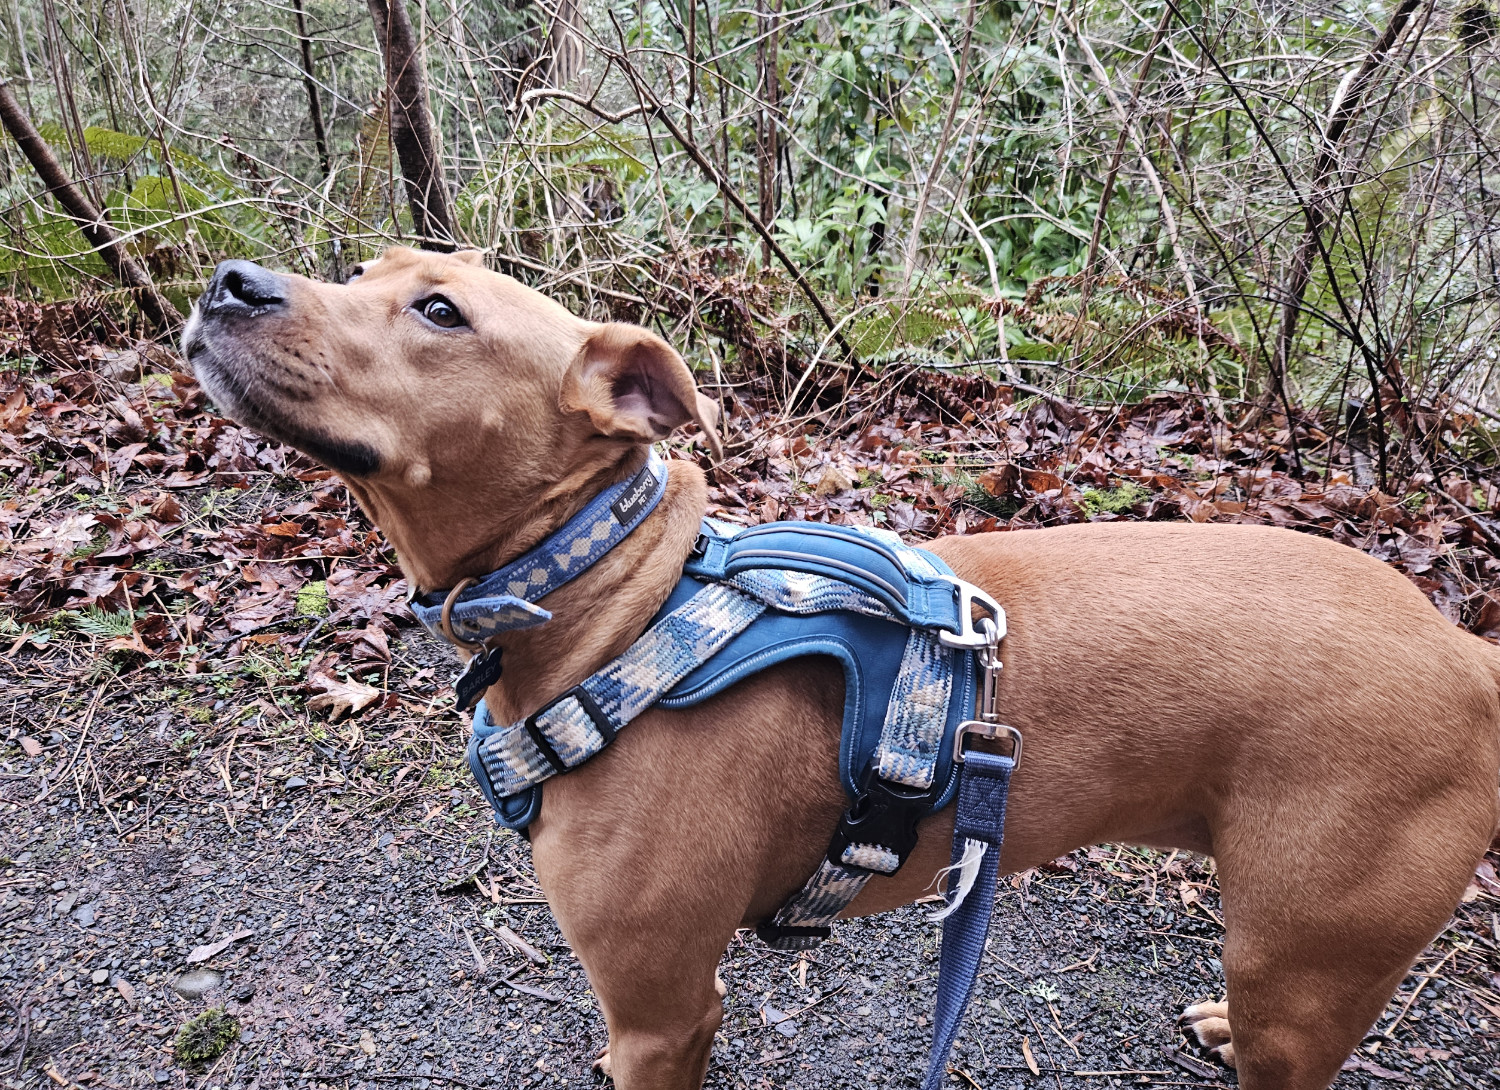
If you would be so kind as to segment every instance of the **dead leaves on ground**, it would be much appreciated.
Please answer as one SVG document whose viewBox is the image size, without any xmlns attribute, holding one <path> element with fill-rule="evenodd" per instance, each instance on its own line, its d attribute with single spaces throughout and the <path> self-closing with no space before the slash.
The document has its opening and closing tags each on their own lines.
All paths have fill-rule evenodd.
<svg viewBox="0 0 1500 1090">
<path fill-rule="evenodd" d="M 63 353 L 57 341 L 42 358 L 52 369 L 10 374 L 0 386 L 0 652 L 46 647 L 54 635 L 71 634 L 95 640 L 95 649 L 126 667 L 156 660 L 182 660 L 187 672 L 250 652 L 275 656 L 289 670 L 304 662 L 307 636 L 321 633 L 351 664 L 390 662 L 389 635 L 408 620 L 400 576 L 377 533 L 363 519 L 334 475 L 299 454 L 208 412 L 204 395 L 175 354 L 155 346 L 112 347 L 84 340 Z M 321 693 L 331 711 L 352 715 L 373 702 L 358 681 L 343 691 Z M 0 330 L 0 346 L 22 343 L 24 331 Z"/>
<path fill-rule="evenodd" d="M 204 395 L 173 354 L 157 347 L 52 339 L 41 369 L 0 385 L 0 591 L 5 609 L 0 648 L 42 647 L 57 631 L 81 633 L 121 660 L 184 659 L 276 652 L 303 665 L 314 704 L 339 717 L 376 705 L 381 690 L 343 678 L 333 664 L 382 666 L 391 660 L 390 636 L 410 619 L 393 559 L 335 477 L 298 454 L 208 412 Z M 1137 519 L 1248 522 L 1295 528 L 1340 540 L 1398 566 L 1450 619 L 1500 640 L 1500 594 L 1495 593 L 1500 530 L 1486 512 L 1498 499 L 1494 485 L 1453 476 L 1418 482 L 1409 494 L 1393 497 L 1361 483 L 1357 468 L 1313 424 L 1301 424 L 1303 444 L 1321 443 L 1337 455 L 1319 477 L 1295 475 L 1289 463 L 1286 430 L 1233 431 L 1195 395 L 1166 393 L 1122 406 L 1085 407 L 1054 397 L 1029 397 L 984 378 L 923 371 L 851 392 L 837 425 L 791 427 L 777 414 L 777 397 L 742 387 L 725 421 L 737 453 L 709 469 L 713 514 L 741 522 L 798 519 L 883 525 L 912 539 L 1080 522 Z M 0 344 L 22 344 L 16 326 L 0 331 Z M 309 665 L 305 652 L 315 637 L 325 655 Z"/>
<path fill-rule="evenodd" d="M 1009 386 L 976 378 L 921 372 L 879 403 L 852 401 L 852 425 L 836 433 L 811 429 L 789 435 L 773 412 L 744 403 L 732 421 L 749 437 L 734 456 L 711 469 L 712 513 L 740 523 L 787 519 L 881 524 L 910 538 L 1031 528 L 1087 521 L 1141 520 L 1249 523 L 1289 528 L 1332 538 L 1387 561 L 1405 573 L 1449 619 L 1491 639 L 1500 639 L 1500 524 L 1488 513 L 1500 500 L 1496 486 L 1451 475 L 1441 480 L 1417 476 L 1409 493 L 1398 497 L 1355 482 L 1364 473 L 1344 449 L 1309 423 L 1300 427 L 1328 453 L 1321 473 L 1300 478 L 1292 470 L 1285 430 L 1234 432 L 1198 396 L 1163 393 L 1133 404 L 1085 408 L 1055 398 L 1021 397 Z M 1312 462 L 1308 435 L 1302 435 L 1303 456 Z"/>
</svg>

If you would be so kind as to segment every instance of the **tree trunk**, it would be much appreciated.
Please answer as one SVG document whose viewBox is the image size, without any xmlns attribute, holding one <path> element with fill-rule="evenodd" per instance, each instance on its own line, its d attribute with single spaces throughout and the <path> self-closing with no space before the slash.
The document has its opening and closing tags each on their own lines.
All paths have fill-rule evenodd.
<svg viewBox="0 0 1500 1090">
<path fill-rule="evenodd" d="M 578 0 L 558 0 L 555 13 L 548 27 L 548 44 L 551 54 L 548 76 L 551 87 L 563 88 L 572 83 L 582 69 L 585 58 L 585 51 L 580 32 L 581 17 Z"/>
<path fill-rule="evenodd" d="M 309 101 L 310 118 L 314 133 L 315 143 L 324 177 L 328 176 L 332 170 L 331 157 L 327 139 L 318 86 L 316 81 L 311 48 L 302 0 L 293 0 L 303 79 Z"/>
<path fill-rule="evenodd" d="M 146 270 L 127 254 L 118 243 L 118 236 L 91 201 L 69 178 L 49 146 L 39 134 L 15 98 L 8 81 L 0 80 L 0 121 L 47 186 L 48 190 L 111 269 L 119 283 L 130 290 L 140 310 L 159 332 L 169 332 L 181 323 L 181 316 L 173 304 L 159 293 Z"/>
<path fill-rule="evenodd" d="M 427 105 L 426 81 L 420 51 L 402 0 L 367 0 L 385 66 L 391 138 L 400 162 L 415 230 L 423 248 L 450 253 L 454 248 L 451 216 L 432 121 Z"/>
</svg>

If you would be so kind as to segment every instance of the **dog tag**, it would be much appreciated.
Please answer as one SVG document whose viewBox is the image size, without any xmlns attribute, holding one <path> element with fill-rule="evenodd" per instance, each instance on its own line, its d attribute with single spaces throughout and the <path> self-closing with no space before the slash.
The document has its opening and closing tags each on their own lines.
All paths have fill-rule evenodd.
<svg viewBox="0 0 1500 1090">
<path fill-rule="evenodd" d="M 462 711 L 469 711 L 475 706 L 487 688 L 500 678 L 502 671 L 500 647 L 485 649 L 472 657 L 453 681 L 457 707 Z"/>
</svg>

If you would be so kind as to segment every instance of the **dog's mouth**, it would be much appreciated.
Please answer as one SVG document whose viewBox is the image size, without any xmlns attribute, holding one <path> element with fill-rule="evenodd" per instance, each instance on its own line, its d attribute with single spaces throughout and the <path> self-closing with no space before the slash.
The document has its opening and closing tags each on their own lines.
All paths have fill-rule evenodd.
<svg viewBox="0 0 1500 1090">
<path fill-rule="evenodd" d="M 263 368 L 238 345 L 229 352 L 203 329 L 203 323 L 195 310 L 184 336 L 184 354 L 192 365 L 202 387 L 221 410 L 237 422 L 303 452 L 338 473 L 356 477 L 369 477 L 380 469 L 380 455 L 368 443 L 331 436 L 319 428 L 297 423 L 281 407 L 282 400 L 262 375 Z"/>
</svg>

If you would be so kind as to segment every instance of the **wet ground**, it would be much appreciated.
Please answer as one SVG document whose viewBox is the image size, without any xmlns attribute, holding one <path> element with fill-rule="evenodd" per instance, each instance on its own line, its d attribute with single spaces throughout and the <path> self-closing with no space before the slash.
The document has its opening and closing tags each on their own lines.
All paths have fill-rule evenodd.
<svg viewBox="0 0 1500 1090">
<path fill-rule="evenodd" d="M 606 1031 L 581 970 L 552 923 L 522 840 L 491 825 L 459 762 L 463 726 L 437 696 L 434 649 L 414 637 L 400 643 L 384 685 L 404 697 L 335 724 L 286 697 L 291 683 L 266 670 L 261 689 L 233 688 L 226 675 L 168 675 L 150 687 L 91 668 L 87 645 L 54 647 L 39 657 L 0 659 L 0 1040 L 0 1085 L 7 1087 L 265 1088 L 589 1087 Z M 1210 862 L 1196 857 L 1100 846 L 1004 885 L 990 952 L 949 1082 L 967 1088 L 1233 1085 L 1233 1076 L 1188 1048 L 1173 1023 L 1183 1005 L 1221 994 L 1220 915 Z M 709 1087 L 916 1087 L 928 1044 L 939 929 L 916 908 L 839 926 L 833 940 L 806 956 L 768 951 L 746 932 L 728 950 L 721 972 L 730 992 L 708 1082 Z M 1500 890 L 1481 881 L 1383 1016 L 1339 1086 L 1496 1087 L 1500 1078 Z M 240 1030 L 218 1060 L 186 1064 L 173 1052 L 181 1026 L 211 1006 L 232 1014 Z"/>
</svg>

